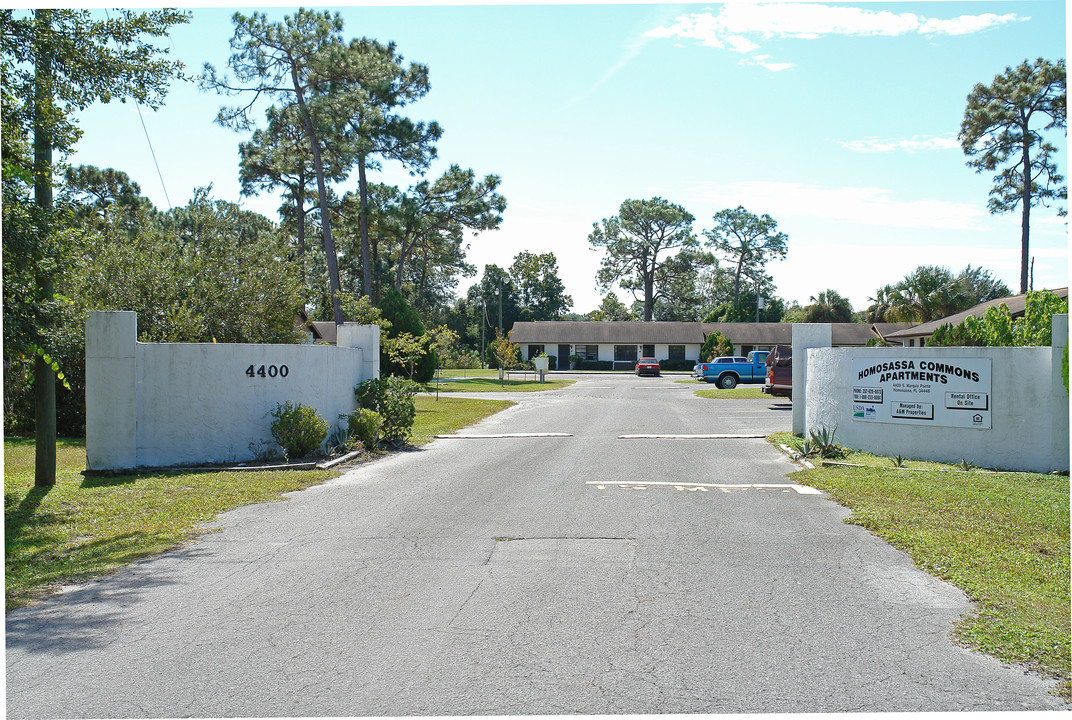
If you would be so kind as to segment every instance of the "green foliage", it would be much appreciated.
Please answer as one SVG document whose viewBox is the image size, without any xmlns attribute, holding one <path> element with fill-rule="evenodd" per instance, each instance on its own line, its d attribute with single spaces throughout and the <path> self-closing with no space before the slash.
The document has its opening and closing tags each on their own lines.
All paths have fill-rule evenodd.
<svg viewBox="0 0 1072 720">
<path fill-rule="evenodd" d="M 509 270 L 510 275 L 517 292 L 520 309 L 520 319 L 527 321 L 553 320 L 561 318 L 573 305 L 572 297 L 566 294 L 564 285 L 558 274 L 558 264 L 555 255 L 550 252 L 539 254 L 523 251 L 514 258 Z"/>
<path fill-rule="evenodd" d="M 845 323 L 852 322 L 853 311 L 850 302 L 834 290 L 826 290 L 810 298 L 811 304 L 804 308 L 804 323 Z"/>
<path fill-rule="evenodd" d="M 834 441 L 837 428 L 836 424 L 832 430 L 823 426 L 809 433 L 809 438 L 805 440 L 801 450 L 806 457 L 816 456 L 826 459 L 840 459 L 846 457 L 848 451 Z"/>
<path fill-rule="evenodd" d="M 732 355 L 734 347 L 732 341 L 726 336 L 719 331 L 707 335 L 701 348 L 699 357 L 701 362 L 708 362 L 715 358 L 725 356 Z"/>
<path fill-rule="evenodd" d="M 404 444 L 409 437 L 416 415 L 414 398 L 420 389 L 420 385 L 409 379 L 396 376 L 368 380 L 354 389 L 359 405 L 363 408 L 377 412 L 382 417 L 381 436 L 383 441 L 393 443 L 397 446 Z"/>
<path fill-rule="evenodd" d="M 877 290 L 864 316 L 870 322 L 927 322 L 958 313 L 981 303 L 1009 296 L 1011 292 L 1004 283 L 993 278 L 990 272 L 980 268 L 973 268 L 970 264 L 956 276 L 948 268 L 936 266 L 919 266 L 896 284 L 883 286 Z"/>
<path fill-rule="evenodd" d="M 510 368 L 517 364 L 520 358 L 520 347 L 509 339 L 512 331 L 504 335 L 497 330 L 495 340 L 490 344 L 490 349 L 496 362 L 496 367 Z"/>
<path fill-rule="evenodd" d="M 434 375 L 436 366 L 436 357 L 433 349 L 424 344 L 425 329 L 420 317 L 400 292 L 392 288 L 385 293 L 379 305 L 382 315 L 390 324 L 385 337 L 381 332 L 381 374 L 386 375 L 403 375 L 421 383 L 428 383 Z M 419 352 L 414 344 L 422 342 L 422 348 Z"/>
<path fill-rule="evenodd" d="M 382 349 L 393 363 L 405 368 L 407 378 L 413 379 L 418 363 L 428 354 L 428 337 L 415 337 L 405 332 L 394 337 L 390 337 L 383 341 Z"/>
<path fill-rule="evenodd" d="M 928 343 L 932 346 L 1046 346 L 1051 343 L 1052 315 L 1068 313 L 1068 302 L 1049 290 L 1029 292 L 1025 299 L 1025 315 L 1020 318 L 1013 318 L 1008 308 L 1004 303 L 988 307 L 981 319 L 970 316 L 957 326 L 945 324 L 936 329 Z"/>
<path fill-rule="evenodd" d="M 346 416 L 349 432 L 352 437 L 360 441 L 366 451 L 374 450 L 378 445 L 384 422 L 383 417 L 376 411 L 362 407 Z"/>
<path fill-rule="evenodd" d="M 314 408 L 285 401 L 269 413 L 274 419 L 271 425 L 271 431 L 273 438 L 282 450 L 287 459 L 305 457 L 321 447 L 328 435 L 328 424 Z"/>
<path fill-rule="evenodd" d="M 613 293 L 608 293 L 602 300 L 600 305 L 597 309 L 587 313 L 586 318 L 593 321 L 625 321 L 636 320 L 639 318 Z"/>
<path fill-rule="evenodd" d="M 708 244 L 716 254 L 727 260 L 733 275 L 732 304 L 735 310 L 740 309 L 740 294 L 742 290 L 742 280 L 748 280 L 750 284 L 764 284 L 770 280 L 764 268 L 769 261 L 786 258 L 788 237 L 785 233 L 777 231 L 777 222 L 769 215 L 758 216 L 748 211 L 742 206 L 732 209 L 724 209 L 714 215 L 712 228 L 703 232 Z"/>
<path fill-rule="evenodd" d="M 297 264 L 287 257 L 286 243 L 265 217 L 210 196 L 210 188 L 198 188 L 188 206 L 157 214 L 151 207 L 139 206 L 130 218 L 108 218 L 99 234 L 88 239 L 88 251 L 80 258 L 71 276 L 71 293 L 84 310 L 128 310 L 137 311 L 139 337 L 146 342 L 296 342 L 295 313 L 304 300 Z"/>
</svg>

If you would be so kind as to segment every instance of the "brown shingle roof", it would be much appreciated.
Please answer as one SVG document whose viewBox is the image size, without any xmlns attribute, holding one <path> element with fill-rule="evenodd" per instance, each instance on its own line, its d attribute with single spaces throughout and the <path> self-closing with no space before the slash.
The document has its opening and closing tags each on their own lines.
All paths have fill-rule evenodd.
<svg viewBox="0 0 1072 720">
<path fill-rule="evenodd" d="M 721 323 L 610 321 L 537 321 L 514 323 L 511 339 L 514 343 L 576 344 L 702 344 L 706 336 L 717 331 L 728 337 L 736 345 L 761 345 L 790 344 L 792 340 L 792 323 Z M 857 323 L 834 323 L 832 329 L 832 341 L 835 346 L 863 346 L 871 339 L 876 337 L 869 324 Z M 904 328 L 908 324 L 878 323 L 876 327 L 883 335 Z"/>
</svg>

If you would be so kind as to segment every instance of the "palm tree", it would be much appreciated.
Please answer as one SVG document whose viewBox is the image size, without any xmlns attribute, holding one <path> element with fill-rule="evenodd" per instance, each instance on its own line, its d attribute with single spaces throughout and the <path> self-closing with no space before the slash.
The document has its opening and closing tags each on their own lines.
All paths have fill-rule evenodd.
<svg viewBox="0 0 1072 720">
<path fill-rule="evenodd" d="M 804 322 L 813 323 L 851 322 L 853 311 L 850 302 L 835 291 L 827 289 L 810 298 L 811 304 L 805 308 L 805 317 Z"/>
<path fill-rule="evenodd" d="M 964 288 L 947 268 L 936 266 L 919 266 L 895 286 L 890 308 L 886 315 L 887 319 L 893 321 L 907 321 L 921 323 L 942 318 L 960 311 L 971 305 Z"/>
</svg>

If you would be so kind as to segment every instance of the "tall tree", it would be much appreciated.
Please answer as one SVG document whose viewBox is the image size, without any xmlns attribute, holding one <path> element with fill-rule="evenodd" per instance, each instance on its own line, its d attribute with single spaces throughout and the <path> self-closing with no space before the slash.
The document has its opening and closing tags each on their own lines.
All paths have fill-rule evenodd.
<svg viewBox="0 0 1072 720">
<path fill-rule="evenodd" d="M 403 67 L 403 57 L 397 53 L 395 43 L 384 44 L 365 38 L 353 40 L 346 56 L 349 62 L 359 62 L 367 66 L 369 57 L 377 59 L 378 73 L 368 74 L 361 86 L 351 86 L 352 99 L 340 105 L 345 109 L 352 150 L 355 154 L 359 178 L 359 228 L 361 244 L 362 291 L 375 301 L 378 296 L 374 290 L 369 235 L 369 192 L 367 171 L 381 169 L 383 160 L 395 160 L 412 173 L 423 172 L 438 155 L 434 144 L 443 134 L 438 123 L 415 122 L 393 111 L 422 98 L 430 90 L 426 65 L 411 63 L 408 68 Z"/>
<path fill-rule="evenodd" d="M 523 251 L 514 258 L 509 270 L 510 275 L 518 294 L 518 300 L 521 307 L 521 319 L 532 321 L 551 320 L 558 319 L 572 307 L 573 299 L 565 293 L 565 287 L 558 274 L 558 264 L 555 255 L 550 252 L 539 254 Z"/>
<path fill-rule="evenodd" d="M 266 111 L 267 126 L 256 130 L 248 141 L 239 144 L 239 177 L 243 196 L 257 195 L 260 190 L 270 191 L 280 188 L 284 191 L 284 203 L 280 210 L 281 217 L 293 224 L 298 258 L 303 257 L 306 247 L 306 218 L 310 211 L 320 205 L 315 186 L 316 176 L 309 141 L 295 104 L 280 107 L 270 106 Z M 340 181 L 345 175 L 345 168 L 335 161 L 335 153 L 324 153 L 322 159 L 326 180 Z M 314 203 L 311 207 L 306 204 L 310 197 Z"/>
<path fill-rule="evenodd" d="M 720 211 L 713 216 L 714 226 L 709 230 L 704 230 L 703 234 L 708 240 L 708 246 L 725 257 L 733 269 L 733 309 L 738 309 L 742 278 L 747 278 L 753 284 L 765 285 L 770 280 L 765 271 L 766 264 L 773 260 L 786 258 L 788 235 L 777 231 L 777 222 L 767 215 L 758 216 L 748 211 L 742 205 L 735 208 Z"/>
<path fill-rule="evenodd" d="M 649 200 L 626 200 L 621 204 L 618 215 L 593 224 L 593 230 L 588 239 L 590 244 L 606 251 L 596 278 L 598 288 L 605 292 L 615 282 L 643 298 L 643 321 L 652 321 L 658 282 L 665 283 L 677 273 L 692 270 L 695 263 L 675 259 L 677 254 L 697 250 L 698 241 L 692 231 L 693 216 L 682 207 L 657 197 Z"/>
<path fill-rule="evenodd" d="M 515 287 L 508 271 L 494 264 L 487 264 L 480 281 L 469 288 L 467 296 L 469 306 L 474 308 L 483 305 L 486 309 L 486 321 L 489 329 L 499 328 L 505 331 L 511 331 L 515 322 L 520 319 L 520 308 Z"/>
<path fill-rule="evenodd" d="M 964 119 L 958 137 L 964 152 L 970 159 L 966 163 L 978 172 L 1000 170 L 995 176 L 988 207 L 991 214 L 1011 212 L 1021 207 L 1021 293 L 1028 292 L 1029 261 L 1030 209 L 1055 198 L 1067 199 L 1067 190 L 1052 158 L 1057 148 L 1043 138 L 1043 131 L 1066 129 L 1066 68 L 1064 58 L 1054 63 L 1040 58 L 1033 63 L 1027 61 L 996 76 L 991 85 L 977 84 L 968 96 Z"/>
<path fill-rule="evenodd" d="M 244 130 L 252 128 L 251 109 L 261 94 L 279 100 L 282 106 L 293 104 L 307 140 L 316 181 L 324 250 L 327 263 L 333 315 L 336 323 L 343 323 L 337 253 L 331 226 L 324 149 L 329 143 L 338 149 L 340 165 L 349 166 L 354 158 L 342 159 L 344 129 L 331 121 L 351 109 L 357 89 L 373 82 L 383 73 L 375 58 L 354 58 L 342 37 L 343 20 L 340 14 L 300 9 L 294 14 L 274 24 L 261 12 L 248 17 L 236 12 L 233 17 L 235 31 L 231 41 L 232 53 L 228 63 L 235 76 L 237 85 L 206 62 L 200 78 L 201 88 L 231 95 L 252 93 L 252 99 L 243 106 L 221 108 L 217 121 L 222 125 Z"/>
<path fill-rule="evenodd" d="M 168 50 L 155 47 L 145 39 L 166 36 L 172 26 L 189 20 L 186 14 L 172 10 L 142 12 L 120 10 L 115 19 L 94 20 L 87 9 L 40 9 L 16 19 L 12 10 L 0 11 L 5 87 L 11 89 L 13 96 L 27 100 L 17 106 L 26 111 L 7 114 L 4 132 L 33 135 L 34 232 L 37 250 L 24 260 L 36 264 L 35 292 L 37 301 L 44 306 L 54 303 L 59 264 L 38 262 L 32 255 L 55 242 L 56 220 L 53 213 L 54 151 L 68 151 L 80 135 L 72 116 L 95 102 L 132 98 L 155 109 L 161 105 L 170 80 L 181 68 L 181 63 L 164 59 Z M 55 481 L 56 418 L 55 379 L 51 365 L 39 357 L 35 371 L 36 441 L 35 484 L 52 485 Z M 51 321 L 41 315 L 36 347 L 46 346 Z"/>
</svg>

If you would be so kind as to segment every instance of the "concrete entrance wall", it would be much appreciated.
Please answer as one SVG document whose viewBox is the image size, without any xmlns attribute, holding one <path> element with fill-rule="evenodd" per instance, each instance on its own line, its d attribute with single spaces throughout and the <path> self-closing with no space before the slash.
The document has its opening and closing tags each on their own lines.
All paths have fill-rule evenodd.
<svg viewBox="0 0 1072 720">
<path fill-rule="evenodd" d="M 806 384 L 802 393 L 793 395 L 804 402 L 804 435 L 821 428 L 836 429 L 836 441 L 845 446 L 877 454 L 955 463 L 965 460 L 979 467 L 1040 472 L 1069 470 L 1069 397 L 1061 378 L 1061 362 L 1068 335 L 1068 315 L 1053 316 L 1053 347 L 818 348 L 798 349 L 794 335 L 794 389 L 798 388 L 796 365 L 806 365 Z M 989 359 L 991 368 L 990 428 L 950 427 L 925 423 L 917 425 L 853 420 L 853 359 L 898 358 L 932 359 L 937 362 L 976 358 Z"/>
<path fill-rule="evenodd" d="M 86 342 L 87 469 L 94 471 L 203 463 L 241 462 L 255 459 L 273 445 L 270 412 L 286 400 L 314 407 L 332 428 L 338 424 L 338 416 L 355 410 L 354 386 L 379 375 L 379 328 L 374 325 L 345 324 L 339 327 L 338 346 L 275 344 L 137 343 L 137 320 L 134 312 L 93 312 L 87 317 Z"/>
</svg>

